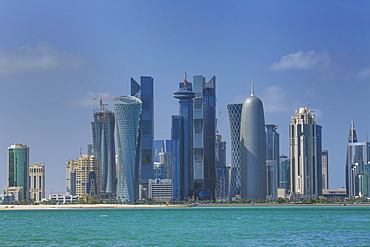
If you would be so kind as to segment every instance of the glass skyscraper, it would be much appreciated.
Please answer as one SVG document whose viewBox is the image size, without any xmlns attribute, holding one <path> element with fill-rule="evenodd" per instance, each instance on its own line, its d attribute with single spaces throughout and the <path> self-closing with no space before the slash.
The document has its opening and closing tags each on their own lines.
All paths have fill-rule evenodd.
<svg viewBox="0 0 370 247">
<path fill-rule="evenodd" d="M 266 199 L 267 190 L 266 189 L 267 184 L 266 177 L 266 137 L 264 115 L 263 105 L 261 100 L 252 93 L 244 102 L 242 108 L 240 138 L 241 156 L 241 185 L 240 190 L 242 199 Z"/>
<path fill-rule="evenodd" d="M 277 198 L 278 189 L 279 183 L 279 134 L 277 131 L 278 126 L 274 124 L 266 124 L 266 157 L 267 179 L 267 198 Z"/>
<path fill-rule="evenodd" d="M 279 188 L 284 188 L 285 190 L 285 194 L 289 191 L 290 187 L 290 164 L 289 159 L 286 155 L 282 154 L 279 158 Z"/>
<path fill-rule="evenodd" d="M 101 196 L 105 198 L 110 198 L 115 197 L 116 185 L 116 174 L 115 151 L 115 141 L 114 136 L 115 122 L 115 118 L 114 113 L 105 109 L 101 109 L 94 113 L 94 121 L 91 122 L 92 131 L 93 147 L 93 153 L 96 159 L 98 160 L 100 169 L 99 168 L 100 178 L 100 192 Z"/>
<path fill-rule="evenodd" d="M 9 170 L 8 179 L 8 187 L 23 187 L 23 199 L 29 198 L 29 177 L 28 173 L 29 165 L 29 146 L 17 143 L 8 147 L 8 172 Z"/>
<path fill-rule="evenodd" d="M 142 101 L 142 109 L 140 141 L 141 145 L 140 155 L 140 164 L 139 173 L 140 183 L 146 188 L 148 183 L 148 179 L 153 179 L 154 173 L 153 169 L 154 163 L 154 101 L 153 78 L 150 76 L 140 76 L 140 85 L 131 77 L 131 96 L 134 96 L 138 98 Z"/>
<path fill-rule="evenodd" d="M 206 188 L 209 189 L 212 194 L 212 198 L 215 199 L 216 180 L 215 167 L 215 151 L 216 129 L 216 78 L 212 77 L 210 81 L 206 83 L 206 79 L 201 75 L 193 76 L 193 90 L 195 94 L 194 103 L 194 116 L 193 120 L 194 126 L 194 145 L 193 149 L 194 155 L 194 189 Z"/>
<path fill-rule="evenodd" d="M 179 116 L 172 116 L 171 150 L 172 152 L 172 186 L 173 200 L 179 200 L 188 199 L 189 197 L 194 195 L 194 184 L 193 161 L 193 99 L 195 95 L 192 89 L 192 84 L 187 81 L 186 76 L 183 82 L 179 84 L 179 91 L 174 93 L 174 98 L 179 99 Z"/>
<path fill-rule="evenodd" d="M 291 196 L 299 198 L 308 198 L 314 196 L 320 196 L 322 193 L 322 157 L 321 159 L 322 151 L 321 141 L 322 139 L 321 126 L 317 125 L 315 117 L 312 111 L 311 111 L 306 107 L 302 107 L 295 111 L 295 115 L 291 118 L 290 129 L 290 175 L 291 177 L 290 182 Z"/>
<path fill-rule="evenodd" d="M 240 195 L 240 184 L 241 178 L 240 165 L 241 161 L 240 136 L 240 132 L 241 116 L 243 103 L 237 103 L 235 104 L 228 104 L 227 106 L 229 118 L 230 127 L 231 141 L 231 177 L 229 187 L 229 200 L 233 196 Z"/>
<path fill-rule="evenodd" d="M 140 150 L 140 122 L 142 107 L 142 101 L 136 97 L 130 96 L 122 96 L 114 99 L 114 107 L 116 119 L 118 154 L 118 173 L 116 199 L 124 201 L 134 201 L 138 200 L 139 193 L 139 172 Z"/>
</svg>

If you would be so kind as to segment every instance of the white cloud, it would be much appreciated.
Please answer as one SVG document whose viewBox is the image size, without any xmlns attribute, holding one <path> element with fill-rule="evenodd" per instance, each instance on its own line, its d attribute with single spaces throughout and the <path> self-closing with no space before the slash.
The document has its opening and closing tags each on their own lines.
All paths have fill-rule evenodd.
<svg viewBox="0 0 370 247">
<path fill-rule="evenodd" d="M 302 51 L 284 56 L 279 61 L 272 64 L 268 69 L 277 71 L 279 70 L 294 69 L 315 70 L 315 69 L 319 70 L 327 66 L 331 63 L 330 58 L 328 53 L 322 52 L 324 53 L 319 53 L 313 50 L 306 52 Z"/>
<path fill-rule="evenodd" d="M 87 64 L 88 59 L 82 56 L 76 55 L 58 50 L 53 46 L 47 43 L 40 43 L 33 46 L 23 46 L 18 48 L 4 49 L 0 49 L 0 74 L 9 74 L 27 72 L 40 72 L 47 71 L 68 70 L 81 68 Z"/>
<path fill-rule="evenodd" d="M 368 67 L 369 68 L 365 68 L 360 71 L 357 75 L 357 77 L 361 79 L 365 79 L 370 78 L 370 68 Z"/>
<path fill-rule="evenodd" d="M 292 111 L 292 106 L 289 106 L 286 94 L 282 88 L 276 86 L 272 86 L 267 88 L 262 92 L 261 99 L 263 101 L 264 107 L 265 112 L 273 113 L 280 112 L 287 112 Z"/>
</svg>

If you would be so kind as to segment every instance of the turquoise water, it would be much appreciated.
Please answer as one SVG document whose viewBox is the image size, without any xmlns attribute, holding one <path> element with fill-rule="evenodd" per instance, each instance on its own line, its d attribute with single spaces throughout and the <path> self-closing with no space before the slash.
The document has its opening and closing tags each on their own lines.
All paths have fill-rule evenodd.
<svg viewBox="0 0 370 247">
<path fill-rule="evenodd" d="M 1 229 L 0 240 L 1 246 L 146 246 L 292 246 L 370 246 L 370 207 L 362 206 L 239 206 L 235 207 L 203 207 L 181 208 L 135 209 L 75 209 L 31 210 L 0 210 L 0 223 Z"/>
</svg>

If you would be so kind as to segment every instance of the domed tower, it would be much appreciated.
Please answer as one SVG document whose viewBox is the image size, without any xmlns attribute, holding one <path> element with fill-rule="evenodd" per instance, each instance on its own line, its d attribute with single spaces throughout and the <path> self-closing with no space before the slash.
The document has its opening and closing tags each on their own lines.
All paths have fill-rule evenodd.
<svg viewBox="0 0 370 247">
<path fill-rule="evenodd" d="M 266 167 L 266 140 L 265 125 L 263 105 L 261 100 L 255 96 L 252 87 L 252 94 L 243 102 L 241 120 L 240 140 L 241 156 L 241 185 L 240 190 L 242 199 L 266 199 L 267 188 Z"/>
</svg>

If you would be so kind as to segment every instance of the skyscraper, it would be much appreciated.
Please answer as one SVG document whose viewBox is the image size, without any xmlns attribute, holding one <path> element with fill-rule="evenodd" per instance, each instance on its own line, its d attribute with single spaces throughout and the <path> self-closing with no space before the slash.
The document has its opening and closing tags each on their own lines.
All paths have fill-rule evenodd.
<svg viewBox="0 0 370 247">
<path fill-rule="evenodd" d="M 366 141 L 367 142 L 358 142 L 357 137 L 356 130 L 353 121 L 351 123 L 348 140 L 347 152 L 346 169 L 346 188 L 348 196 L 368 196 L 370 193 L 370 143 Z"/>
<path fill-rule="evenodd" d="M 98 192 L 100 191 L 99 170 L 99 162 L 94 155 L 82 155 L 81 157 L 75 160 L 70 162 L 78 165 L 74 167 L 74 170 L 70 172 L 70 180 L 71 186 L 70 184 L 71 191 L 69 192 L 73 195 L 79 195 L 88 194 L 92 196 L 98 196 Z M 68 161 L 67 166 L 68 168 Z"/>
<path fill-rule="evenodd" d="M 23 199 L 29 198 L 29 177 L 28 173 L 29 165 L 29 148 L 25 145 L 17 143 L 8 147 L 8 172 L 9 170 L 8 179 L 8 187 L 23 187 Z"/>
<path fill-rule="evenodd" d="M 194 189 L 206 188 L 210 190 L 213 200 L 215 197 L 216 180 L 215 167 L 215 151 L 216 129 L 216 79 L 214 75 L 208 83 L 203 75 L 193 76 L 193 87 L 195 95 L 194 102 L 194 117 L 193 121 L 194 125 L 194 144 L 193 148 L 194 156 Z"/>
<path fill-rule="evenodd" d="M 30 199 L 36 200 L 34 201 L 36 202 L 41 202 L 42 199 L 45 198 L 45 164 L 43 163 L 39 164 L 37 163 L 29 166 L 29 173 L 30 189 L 29 187 Z"/>
<path fill-rule="evenodd" d="M 240 137 L 241 155 L 241 186 L 240 190 L 242 199 L 266 199 L 267 190 L 266 189 L 267 184 L 266 177 L 266 138 L 264 114 L 263 105 L 261 100 L 255 96 L 253 90 L 251 94 L 244 102 L 242 108 Z"/>
<path fill-rule="evenodd" d="M 295 111 L 295 115 L 291 118 L 290 129 L 290 171 L 291 194 L 293 197 L 304 198 L 315 196 L 320 196 L 322 193 L 322 166 L 321 164 L 322 160 L 321 155 L 322 151 L 321 142 L 321 126 L 317 125 L 315 117 L 312 111 L 311 111 L 306 107 L 302 107 Z"/>
<path fill-rule="evenodd" d="M 229 167 L 226 166 L 226 141 L 223 141 L 221 135 L 216 135 L 216 143 L 215 147 L 216 152 L 215 154 L 216 182 L 216 190 L 215 199 L 218 200 L 227 200 L 228 198 L 229 184 Z"/>
<path fill-rule="evenodd" d="M 240 168 L 241 160 L 240 135 L 241 117 L 243 103 L 237 103 L 235 104 L 228 104 L 227 106 L 229 118 L 230 127 L 231 141 L 231 177 L 229 187 L 229 199 L 235 195 L 240 195 L 241 177 L 241 172 Z"/>
<path fill-rule="evenodd" d="M 285 194 L 289 191 L 290 187 L 290 164 L 289 159 L 285 154 L 281 154 L 279 158 L 279 184 L 278 188 L 284 188 L 285 190 Z"/>
<path fill-rule="evenodd" d="M 188 197 L 194 195 L 193 151 L 193 99 L 195 95 L 192 89 L 192 84 L 186 80 L 186 74 L 183 82 L 179 84 L 179 91 L 174 93 L 174 98 L 179 99 L 179 116 L 172 116 L 171 146 L 172 156 L 172 186 L 173 200 L 177 200 L 188 199 Z"/>
<path fill-rule="evenodd" d="M 147 189 L 148 179 L 152 179 L 154 176 L 153 166 L 154 164 L 154 101 L 153 78 L 150 76 L 140 76 L 140 85 L 131 77 L 131 96 L 134 96 L 140 99 L 142 102 L 141 126 L 140 141 L 141 148 L 140 153 L 140 162 L 139 173 L 140 183 Z"/>
<path fill-rule="evenodd" d="M 329 178 L 328 161 L 328 150 L 322 150 L 322 189 L 329 189 Z"/>
<path fill-rule="evenodd" d="M 99 193 L 102 197 L 107 198 L 111 198 L 115 196 L 116 186 L 116 181 L 115 146 L 114 132 L 115 126 L 115 120 L 114 113 L 105 109 L 101 109 L 94 113 L 94 120 L 91 124 L 92 129 L 93 149 L 93 153 L 96 159 L 98 160 L 100 168 L 100 189 Z"/>
<path fill-rule="evenodd" d="M 267 198 L 277 198 L 277 191 L 279 184 L 279 134 L 277 131 L 278 126 L 273 124 L 266 124 L 266 157 L 267 179 Z"/>
<path fill-rule="evenodd" d="M 114 99 L 114 106 L 116 119 L 118 151 L 118 174 L 116 198 L 123 201 L 134 201 L 138 200 L 139 178 L 140 144 L 140 122 L 142 106 L 142 101 L 136 97 L 130 96 L 121 96 Z"/>
</svg>

